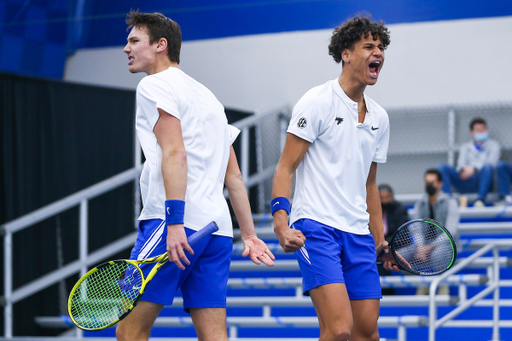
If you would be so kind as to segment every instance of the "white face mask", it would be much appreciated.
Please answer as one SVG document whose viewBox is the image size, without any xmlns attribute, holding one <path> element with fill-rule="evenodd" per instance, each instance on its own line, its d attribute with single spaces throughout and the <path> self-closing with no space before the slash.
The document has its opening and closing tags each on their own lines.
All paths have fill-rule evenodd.
<svg viewBox="0 0 512 341">
<path fill-rule="evenodd" d="M 485 142 L 488 138 L 488 132 L 484 132 L 476 134 L 473 137 L 475 141 L 480 142 Z"/>
</svg>

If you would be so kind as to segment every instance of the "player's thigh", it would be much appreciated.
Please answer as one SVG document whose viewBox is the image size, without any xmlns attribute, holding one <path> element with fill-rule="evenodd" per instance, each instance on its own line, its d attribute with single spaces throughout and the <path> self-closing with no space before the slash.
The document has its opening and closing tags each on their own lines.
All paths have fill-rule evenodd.
<svg viewBox="0 0 512 341">
<path fill-rule="evenodd" d="M 147 340 L 148 338 L 153 324 L 163 307 L 164 305 L 146 301 L 140 301 L 130 314 L 122 320 L 119 323 L 116 330 L 116 336 L 119 341 L 123 341 L 127 340 L 132 341 Z"/>
<path fill-rule="evenodd" d="M 191 316 L 199 341 L 228 341 L 226 322 L 226 308 L 191 308 L 190 311 Z"/>
<path fill-rule="evenodd" d="M 350 301 L 344 283 L 332 283 L 330 284 L 322 285 L 310 290 L 309 293 L 318 316 L 321 332 L 327 332 L 337 334 L 350 333 L 353 326 L 353 321 Z"/>
<path fill-rule="evenodd" d="M 379 340 L 379 337 L 377 321 L 379 316 L 380 306 L 380 299 L 366 299 L 364 300 L 354 300 L 350 301 L 352 310 L 353 322 L 353 326 L 352 335 L 350 339 L 352 341 L 368 341 Z"/>
</svg>

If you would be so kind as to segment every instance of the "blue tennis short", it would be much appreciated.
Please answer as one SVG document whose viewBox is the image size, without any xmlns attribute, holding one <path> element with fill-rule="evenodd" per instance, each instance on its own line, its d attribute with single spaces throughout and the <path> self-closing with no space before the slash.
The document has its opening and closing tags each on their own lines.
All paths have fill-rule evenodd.
<svg viewBox="0 0 512 341">
<path fill-rule="evenodd" d="M 171 305 L 179 287 L 183 293 L 184 310 L 188 312 L 190 308 L 226 308 L 227 284 L 233 244 L 232 238 L 223 236 L 208 236 L 193 246 L 194 255 L 186 254 L 191 264 L 185 265 L 186 269 L 181 271 L 173 262 L 166 263 L 149 283 L 141 299 L 147 301 L 165 305 Z M 139 231 L 135 245 L 131 253 L 130 259 L 146 259 L 166 252 L 167 227 L 164 220 L 157 219 L 139 221 Z M 141 268 L 146 276 L 152 268 L 154 264 L 143 264 Z M 187 236 L 194 234 L 194 230 L 185 228 Z"/>
<path fill-rule="evenodd" d="M 303 290 L 305 295 L 309 295 L 309 290 L 325 284 L 338 283 L 345 283 L 350 300 L 373 299 L 382 299 L 380 280 L 376 264 L 375 242 L 371 234 L 365 235 L 358 235 L 342 231 L 310 219 L 300 219 L 293 224 L 292 228 L 300 230 L 306 238 L 305 246 L 295 252 L 303 277 Z"/>
</svg>

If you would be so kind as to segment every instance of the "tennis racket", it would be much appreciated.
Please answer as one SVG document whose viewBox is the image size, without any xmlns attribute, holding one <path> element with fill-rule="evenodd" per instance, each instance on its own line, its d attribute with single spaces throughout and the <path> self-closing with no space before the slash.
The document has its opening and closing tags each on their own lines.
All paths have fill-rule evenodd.
<svg viewBox="0 0 512 341">
<path fill-rule="evenodd" d="M 414 274 L 427 276 L 440 274 L 451 268 L 455 263 L 457 255 L 457 249 L 456 244 L 452 236 L 446 228 L 437 221 L 430 219 L 416 219 L 405 223 L 397 229 L 392 238 L 389 245 L 393 257 L 399 268 Z"/>
<path fill-rule="evenodd" d="M 114 325 L 128 315 L 138 303 L 148 284 L 159 270 L 168 260 L 168 255 L 165 253 L 158 256 L 142 260 L 116 260 L 103 263 L 87 272 L 75 285 L 70 294 L 68 302 L 68 310 L 71 320 L 78 328 L 88 331 L 96 331 L 105 329 Z M 187 240 L 191 247 L 203 238 L 219 229 L 216 223 L 212 222 L 205 227 L 191 235 Z M 146 279 L 139 265 L 148 263 L 156 263 L 149 273 Z"/>
</svg>

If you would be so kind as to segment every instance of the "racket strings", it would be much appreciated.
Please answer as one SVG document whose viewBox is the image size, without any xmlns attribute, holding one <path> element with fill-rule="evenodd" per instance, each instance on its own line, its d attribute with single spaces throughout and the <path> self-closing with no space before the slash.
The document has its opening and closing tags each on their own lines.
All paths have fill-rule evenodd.
<svg viewBox="0 0 512 341">
<path fill-rule="evenodd" d="M 74 292 L 70 300 L 70 313 L 77 324 L 86 329 L 93 329 L 105 327 L 116 321 L 125 313 L 129 310 L 137 299 L 143 282 L 143 277 L 138 267 L 123 261 L 112 262 L 100 268 L 85 279 Z"/>
<path fill-rule="evenodd" d="M 399 231 L 394 241 L 393 248 L 396 253 L 401 256 L 398 260 L 401 266 L 419 274 L 434 274 L 442 271 L 448 268 L 453 260 L 454 250 L 450 239 L 445 232 L 436 225 L 423 221 L 418 221 L 410 224 L 407 229 L 403 229 Z"/>
</svg>

